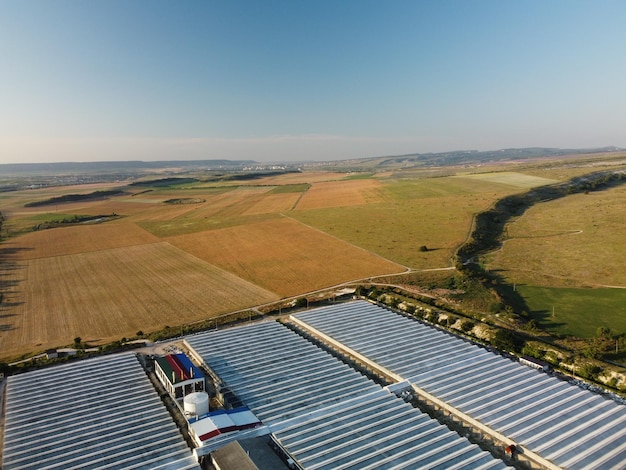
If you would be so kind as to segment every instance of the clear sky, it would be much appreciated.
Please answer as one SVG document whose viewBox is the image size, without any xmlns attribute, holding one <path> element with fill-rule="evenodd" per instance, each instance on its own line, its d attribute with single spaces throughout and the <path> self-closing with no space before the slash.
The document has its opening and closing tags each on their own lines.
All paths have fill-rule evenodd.
<svg viewBox="0 0 626 470">
<path fill-rule="evenodd" d="M 183 1 L 137 0 L 0 0 L 0 163 L 110 160 L 253 159 L 259 161 L 325 160 L 455 150 L 538 146 L 572 148 L 626 145 L 626 0 L 524 0 L 412 0 L 408 1 L 328 0 Z"/>
</svg>

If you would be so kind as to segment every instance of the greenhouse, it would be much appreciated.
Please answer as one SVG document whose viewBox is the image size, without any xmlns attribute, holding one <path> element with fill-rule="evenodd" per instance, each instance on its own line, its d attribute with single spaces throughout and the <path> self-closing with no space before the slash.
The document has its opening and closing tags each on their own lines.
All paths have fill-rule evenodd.
<svg viewBox="0 0 626 470">
<path fill-rule="evenodd" d="M 227 387 L 269 427 L 276 439 L 304 469 L 427 468 L 494 469 L 507 467 L 504 463 L 410 405 L 313 344 L 277 322 L 265 322 L 186 337 L 195 357 L 200 357 L 220 380 L 222 387 Z"/>
<path fill-rule="evenodd" d="M 359 301 L 325 307 L 297 314 L 297 319 L 407 380 L 416 387 L 467 417 L 522 447 L 524 451 L 562 468 L 575 469 L 623 469 L 626 465 L 626 406 L 500 355 L 436 328 L 364 301 Z"/>
<path fill-rule="evenodd" d="M 199 469 L 191 451 L 134 354 L 119 354 L 75 362 L 9 377 L 7 382 L 3 462 L 4 470 L 25 469 L 121 469 L 172 470 Z"/>
</svg>

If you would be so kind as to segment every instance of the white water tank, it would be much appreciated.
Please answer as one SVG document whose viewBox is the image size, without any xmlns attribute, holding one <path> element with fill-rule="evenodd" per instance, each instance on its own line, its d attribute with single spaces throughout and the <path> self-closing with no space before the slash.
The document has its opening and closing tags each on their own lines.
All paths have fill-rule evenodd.
<svg viewBox="0 0 626 470">
<path fill-rule="evenodd" d="M 189 415 L 202 416 L 208 414 L 209 410 L 209 395 L 205 392 L 195 392 L 185 396 L 183 401 L 185 414 Z"/>
</svg>

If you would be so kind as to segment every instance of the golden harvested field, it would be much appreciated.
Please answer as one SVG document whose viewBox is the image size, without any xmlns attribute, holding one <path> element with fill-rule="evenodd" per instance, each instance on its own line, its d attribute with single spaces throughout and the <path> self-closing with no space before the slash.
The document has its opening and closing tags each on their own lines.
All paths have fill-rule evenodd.
<svg viewBox="0 0 626 470">
<path fill-rule="evenodd" d="M 177 218 L 196 218 L 194 219 L 229 217 L 242 215 L 248 210 L 252 202 L 259 200 L 266 193 L 272 189 L 271 187 L 250 187 L 242 186 L 219 191 L 194 192 L 190 193 L 181 191 L 168 193 L 166 199 L 180 197 L 192 197 L 206 200 L 204 203 L 196 204 L 178 204 L 166 205 L 151 213 L 149 220 L 158 220 L 160 211 L 166 212 L 161 216 L 161 220 L 171 220 Z M 138 217 L 137 220 L 147 220 L 143 217 Z"/>
<path fill-rule="evenodd" d="M 37 211 L 48 210 L 52 211 L 56 210 L 54 206 L 45 207 L 24 208 L 25 204 L 44 200 L 63 195 L 72 194 L 88 194 L 96 191 L 100 191 L 118 189 L 122 189 L 127 185 L 124 183 L 116 182 L 111 183 L 83 184 L 84 185 L 49 187 L 5 193 L 0 198 L 3 213 L 15 210 Z M 68 203 L 58 204 L 58 210 L 63 207 Z M 83 201 L 82 205 L 86 205 Z"/>
<path fill-rule="evenodd" d="M 16 192 L 7 212 L 7 225 L 29 228 L 39 223 L 80 215 L 119 214 L 122 218 L 105 223 L 73 225 L 29 233 L 3 242 L 1 255 L 5 268 L 2 287 L 4 299 L 0 313 L 0 356 L 7 357 L 71 343 L 76 336 L 95 344 L 134 335 L 138 330 L 151 331 L 169 324 L 173 326 L 272 301 L 284 296 L 295 295 L 358 278 L 404 271 L 403 267 L 278 214 L 289 213 L 306 189 L 305 185 L 294 185 L 289 177 L 290 186 L 240 186 L 193 189 L 156 189 L 131 196 L 127 194 L 102 200 L 69 203 L 25 209 L 22 203 L 42 200 L 63 194 L 62 190 Z M 373 181 L 346 181 L 348 189 L 342 193 L 362 194 L 380 185 Z M 205 202 L 190 204 L 163 204 L 171 198 L 196 198 Z M 69 193 L 89 192 L 79 187 L 70 187 Z"/>
<path fill-rule="evenodd" d="M 626 223 L 626 203 L 626 187 L 622 186 L 603 191 L 571 195 L 561 199 L 535 205 L 522 216 L 508 225 L 507 236 L 503 249 L 488 256 L 488 269 L 498 269 L 511 282 L 548 286 L 588 285 L 626 286 L 626 249 Z"/>
<path fill-rule="evenodd" d="M 2 358 L 11 357 L 27 351 L 34 351 L 72 343 L 74 337 L 79 336 L 89 343 L 99 344 L 135 334 L 138 330 L 149 331 L 198 320 L 277 299 L 276 295 L 198 259 L 164 242 L 69 255 L 32 259 L 21 258 L 18 253 L 13 258 L 13 268 L 8 273 L 8 283 L 15 286 L 6 294 L 0 316 L 0 348 Z"/>
<path fill-rule="evenodd" d="M 67 202 L 36 207 L 23 207 L 27 202 L 41 201 L 62 195 L 60 191 L 50 191 L 36 190 L 32 191 L 17 191 L 13 193 L 14 198 L 5 198 L 1 200 L 3 204 L 1 210 L 6 219 L 6 226 L 17 232 L 29 230 L 35 225 L 48 221 L 57 220 L 67 216 L 71 218 L 75 215 L 106 215 L 114 213 L 128 216 L 145 212 L 149 208 L 146 204 L 127 195 L 116 196 L 98 200 L 74 202 Z M 87 193 L 81 188 L 72 187 L 66 194 Z M 153 207 L 157 208 L 163 205 L 159 199 L 158 203 L 151 203 Z"/>
<path fill-rule="evenodd" d="M 253 283 L 284 296 L 291 296 L 333 285 L 349 280 L 404 271 L 403 267 L 366 251 L 288 218 L 282 218 L 264 222 L 170 238 L 170 242 L 179 248 Z"/>
<path fill-rule="evenodd" d="M 384 193 L 381 188 L 381 184 L 377 180 L 371 179 L 357 179 L 351 180 L 314 183 L 311 187 L 304 195 L 298 204 L 297 209 L 301 210 L 359 205 L 370 203 L 381 202 L 384 200 Z"/>
<path fill-rule="evenodd" d="M 84 204 L 80 209 L 76 209 L 73 213 L 79 213 L 87 215 L 93 215 L 110 214 L 114 213 L 126 216 L 130 216 L 142 214 L 151 207 L 159 208 L 163 206 L 162 201 L 150 201 L 145 199 L 133 198 L 126 196 L 116 196 L 116 197 L 101 201 Z M 64 212 L 68 212 L 69 208 L 59 206 L 59 210 L 63 209 Z"/>
<path fill-rule="evenodd" d="M 147 222 L 166 222 L 177 219 L 181 219 L 197 211 L 202 204 L 165 204 L 161 202 L 157 204 L 146 204 L 144 210 L 130 216 L 128 220 L 136 223 Z"/>
<path fill-rule="evenodd" d="M 4 298 L 0 308 L 0 357 L 69 344 L 77 335 L 88 341 L 116 340 L 136 333 L 198 320 L 362 278 L 403 272 L 406 266 L 417 270 L 448 267 L 455 250 L 467 237 L 474 215 L 490 207 L 497 199 L 549 180 L 538 173 L 509 171 L 497 174 L 428 178 L 412 175 L 379 174 L 371 178 L 347 179 L 344 173 L 302 172 L 245 181 L 152 188 L 126 188 L 127 194 L 106 199 L 24 209 L 23 204 L 65 194 L 89 193 L 96 188 L 78 186 L 2 193 L 0 199 L 5 220 L 3 232 L 31 229 L 34 225 L 77 215 L 119 214 L 121 218 L 101 224 L 66 226 L 9 238 L 0 245 L 0 290 Z M 601 273 L 599 266 L 626 265 L 622 250 L 624 233 L 614 229 L 626 215 L 620 204 L 624 193 L 601 192 L 555 201 L 555 208 L 535 216 L 531 210 L 510 231 L 514 237 L 492 263 L 520 276 L 511 266 L 535 266 L 531 271 L 557 264 L 563 256 L 572 261 L 569 266 L 560 261 L 558 275 L 580 277 L 573 268 L 589 272 L 596 283 L 626 285 L 623 270 L 607 269 Z M 199 200 L 189 204 L 164 204 L 174 198 Z M 561 250 L 554 258 L 547 252 Z"/>
<path fill-rule="evenodd" d="M 244 215 L 248 215 L 286 212 L 292 209 L 300 197 L 302 193 L 298 192 L 294 192 L 290 193 L 265 193 L 262 197 L 255 201 L 251 201 L 250 207 L 244 212 Z"/>
<path fill-rule="evenodd" d="M 59 256 L 125 247 L 157 242 L 159 239 L 136 225 L 122 222 L 101 224 L 84 225 L 43 230 L 26 234 L 20 237 L 5 242 L 3 246 L 20 253 L 20 260 L 29 260 L 48 257 Z"/>
<path fill-rule="evenodd" d="M 308 183 L 310 184 L 319 182 L 341 180 L 345 179 L 346 175 L 345 173 L 330 172 L 318 171 L 305 171 L 307 172 L 289 173 L 285 174 L 268 176 L 263 178 L 256 179 L 246 183 L 242 181 L 242 184 L 249 184 L 256 185 L 260 184 L 265 185 L 276 185 L 297 184 Z"/>
<path fill-rule="evenodd" d="M 198 204 L 185 204 L 163 205 L 151 208 L 141 215 L 129 218 L 144 228 L 159 237 L 166 237 L 217 229 L 227 226 L 246 224 L 251 221 L 276 217 L 277 212 L 288 209 L 295 201 L 299 195 L 294 193 L 276 194 L 271 194 L 272 187 L 241 187 L 217 193 L 208 193 L 204 195 L 205 202 Z M 275 212 L 269 210 L 271 206 L 279 210 Z"/>
<path fill-rule="evenodd" d="M 251 187 L 241 186 L 219 194 L 206 197 L 206 203 L 198 205 L 193 212 L 189 214 L 189 218 L 221 219 L 245 215 L 249 211 L 251 207 L 259 203 L 265 199 L 273 188 L 271 187 Z"/>
</svg>

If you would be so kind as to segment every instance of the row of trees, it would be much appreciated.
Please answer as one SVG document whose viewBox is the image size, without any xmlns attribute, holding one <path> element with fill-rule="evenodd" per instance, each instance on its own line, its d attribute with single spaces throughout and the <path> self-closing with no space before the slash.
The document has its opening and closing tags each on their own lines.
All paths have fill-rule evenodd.
<svg viewBox="0 0 626 470">
<path fill-rule="evenodd" d="M 124 194 L 124 191 L 120 190 L 107 190 L 105 191 L 97 191 L 86 194 L 69 194 L 53 197 L 52 198 L 40 201 L 36 201 L 25 204 L 25 207 L 36 207 L 67 202 L 74 202 L 104 198 Z"/>
</svg>

